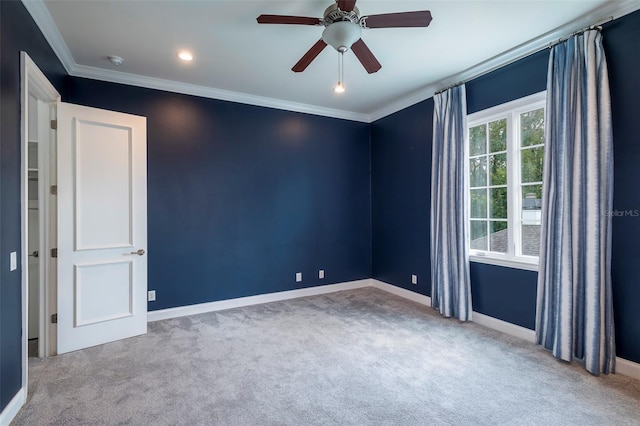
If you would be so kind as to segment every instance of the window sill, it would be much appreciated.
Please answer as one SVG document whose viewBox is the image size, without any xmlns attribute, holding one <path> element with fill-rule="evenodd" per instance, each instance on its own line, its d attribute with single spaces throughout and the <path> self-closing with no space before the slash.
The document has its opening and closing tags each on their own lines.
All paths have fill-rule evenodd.
<svg viewBox="0 0 640 426">
<path fill-rule="evenodd" d="M 538 261 L 532 261 L 509 259 L 486 256 L 474 255 L 470 255 L 468 259 L 472 262 L 487 264 L 512 268 L 533 271 L 538 272 Z"/>
</svg>

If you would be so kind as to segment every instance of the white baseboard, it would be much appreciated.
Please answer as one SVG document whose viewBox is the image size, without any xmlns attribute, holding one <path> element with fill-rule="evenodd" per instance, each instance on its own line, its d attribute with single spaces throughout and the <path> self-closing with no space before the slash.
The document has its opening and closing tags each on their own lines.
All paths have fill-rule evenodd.
<svg viewBox="0 0 640 426">
<path fill-rule="evenodd" d="M 374 279 L 363 279 L 355 281 L 312 287 L 307 288 L 225 300 L 153 311 L 148 312 L 148 322 L 235 308 L 278 301 L 323 294 L 366 287 L 373 287 L 418 303 L 431 307 L 431 297 Z M 535 331 L 483 314 L 473 311 L 473 323 L 525 340 L 531 343 L 535 343 Z M 5 426 L 10 422 L 24 403 L 24 389 L 20 390 L 0 416 L 0 426 Z M 640 364 L 617 357 L 616 364 L 616 373 L 624 375 L 640 380 Z"/>
<path fill-rule="evenodd" d="M 147 317 L 148 322 L 204 313 L 278 301 L 323 294 L 371 286 L 371 279 L 364 279 L 355 281 L 311 287 L 300 289 L 259 295 L 197 304 L 153 311 L 149 311 Z"/>
<path fill-rule="evenodd" d="M 618 357 L 616 359 L 616 374 L 624 375 L 635 379 L 640 380 L 640 364 L 635 362 L 631 361 Z"/>
<path fill-rule="evenodd" d="M 371 286 L 379 289 L 418 303 L 431 307 L 431 298 L 427 296 L 390 284 L 377 280 L 373 279 L 371 281 Z"/>
<path fill-rule="evenodd" d="M 19 411 L 26 401 L 26 394 L 23 386 L 0 414 L 0 426 L 8 426 L 15 417 Z"/>
<path fill-rule="evenodd" d="M 477 324 L 502 332 L 506 334 L 520 338 L 530 342 L 535 342 L 535 331 L 492 317 L 474 311 L 472 315 L 473 321 Z M 428 306 L 432 306 L 430 297 L 393 285 L 388 284 L 378 280 L 372 279 L 372 286 L 377 288 L 399 296 Z"/>
<path fill-rule="evenodd" d="M 480 313 L 474 311 L 472 315 L 472 321 L 475 323 L 494 330 L 525 340 L 531 343 L 535 343 L 535 331 L 527 328 Z"/>
</svg>

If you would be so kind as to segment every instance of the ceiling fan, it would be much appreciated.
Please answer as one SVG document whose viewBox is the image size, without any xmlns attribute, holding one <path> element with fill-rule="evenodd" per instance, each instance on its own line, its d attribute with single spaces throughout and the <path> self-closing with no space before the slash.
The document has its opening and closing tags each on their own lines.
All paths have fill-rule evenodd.
<svg viewBox="0 0 640 426">
<path fill-rule="evenodd" d="M 339 0 L 325 10 L 323 18 L 278 15 L 260 15 L 256 21 L 261 24 L 321 25 L 325 27 L 321 37 L 293 67 L 292 72 L 303 72 L 328 44 L 342 54 L 351 49 L 368 73 L 374 73 L 381 69 L 381 65 L 360 37 L 362 29 L 405 27 L 427 27 L 433 19 L 429 10 L 420 11 L 380 14 L 367 16 L 360 16 L 360 12 L 355 6 L 357 0 Z"/>
</svg>

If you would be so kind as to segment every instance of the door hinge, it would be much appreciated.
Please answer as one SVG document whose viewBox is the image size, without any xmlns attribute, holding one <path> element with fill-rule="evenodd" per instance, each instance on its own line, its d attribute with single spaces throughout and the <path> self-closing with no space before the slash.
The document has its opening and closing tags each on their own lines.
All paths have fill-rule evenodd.
<svg viewBox="0 0 640 426">
<path fill-rule="evenodd" d="M 52 130 L 57 130 L 57 120 L 51 120 L 50 122 L 50 126 Z"/>
<path fill-rule="evenodd" d="M 56 248 L 52 248 L 51 251 L 51 257 L 53 258 L 57 258 L 58 256 L 58 249 Z"/>
<path fill-rule="evenodd" d="M 50 191 L 51 195 L 57 195 L 57 185 L 53 185 L 50 187 Z"/>
<path fill-rule="evenodd" d="M 52 314 L 51 317 L 51 323 L 53 324 L 57 324 L 58 322 L 58 314 Z"/>
</svg>

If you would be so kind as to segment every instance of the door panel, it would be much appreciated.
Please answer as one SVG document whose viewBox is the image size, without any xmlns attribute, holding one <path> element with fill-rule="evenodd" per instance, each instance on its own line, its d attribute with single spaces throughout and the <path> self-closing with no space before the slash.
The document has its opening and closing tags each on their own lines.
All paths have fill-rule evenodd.
<svg viewBox="0 0 640 426">
<path fill-rule="evenodd" d="M 127 261 L 125 262 L 114 262 L 98 264 L 75 265 L 75 294 L 76 304 L 74 324 L 78 327 L 116 319 L 128 317 L 133 315 L 133 291 L 134 287 L 132 270 L 133 262 Z"/>
<path fill-rule="evenodd" d="M 58 153 L 57 157 L 58 185 L 58 230 L 58 354 L 146 333 L 147 319 L 147 255 L 137 255 L 139 249 L 147 250 L 146 171 L 146 119 L 142 117 L 68 104 L 58 103 Z"/>
<path fill-rule="evenodd" d="M 131 198 L 135 183 L 132 174 L 133 144 L 131 128 L 77 120 L 76 124 L 75 163 L 76 170 L 75 205 L 76 209 L 75 236 L 75 250 L 86 250 L 113 247 L 133 247 L 131 231 L 133 216 Z"/>
</svg>

